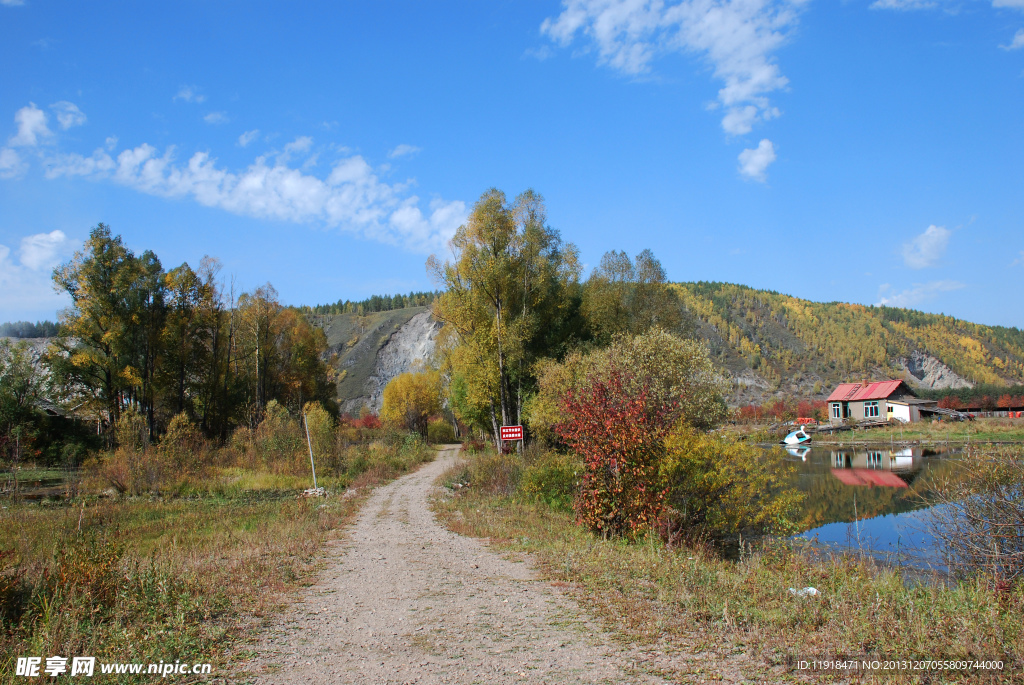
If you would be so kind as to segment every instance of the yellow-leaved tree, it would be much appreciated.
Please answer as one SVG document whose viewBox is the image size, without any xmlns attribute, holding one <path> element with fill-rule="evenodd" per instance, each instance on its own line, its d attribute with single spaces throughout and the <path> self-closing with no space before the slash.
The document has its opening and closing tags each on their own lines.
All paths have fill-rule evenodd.
<svg viewBox="0 0 1024 685">
<path fill-rule="evenodd" d="M 386 425 L 419 431 L 422 436 L 426 436 L 429 417 L 441 411 L 440 387 L 440 378 L 438 372 L 431 370 L 399 374 L 386 385 L 383 394 L 383 402 L 380 418 Z"/>
<path fill-rule="evenodd" d="M 490 429 L 498 444 L 499 426 L 520 423 L 524 400 L 536 385 L 531 369 L 534 361 L 543 356 L 556 356 L 569 345 L 577 327 L 573 319 L 578 310 L 580 270 L 575 246 L 562 242 L 558 232 L 547 226 L 543 198 L 530 190 L 520 194 L 511 204 L 500 190 L 490 189 L 477 201 L 466 224 L 458 229 L 450 244 L 454 258 L 443 263 L 431 256 L 427 266 L 445 290 L 434 303 L 433 316 L 445 325 L 438 348 L 449 383 L 449 401 L 458 419 Z"/>
</svg>

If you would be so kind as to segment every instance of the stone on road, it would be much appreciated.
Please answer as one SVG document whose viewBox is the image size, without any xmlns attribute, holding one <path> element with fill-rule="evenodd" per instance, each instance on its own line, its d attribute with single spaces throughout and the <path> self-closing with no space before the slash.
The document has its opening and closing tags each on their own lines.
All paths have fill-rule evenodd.
<svg viewBox="0 0 1024 685">
<path fill-rule="evenodd" d="M 631 669 L 630 657 L 568 597 L 539 579 L 529 565 L 504 558 L 474 539 L 453 534 L 437 523 L 427 501 L 436 480 L 457 458 L 457 447 L 442 450 L 437 460 L 375 491 L 361 510 L 345 541 L 332 549 L 338 554 L 314 585 L 280 617 L 264 637 L 251 671 L 259 684 L 320 683 L 660 683 L 665 681 Z"/>
</svg>

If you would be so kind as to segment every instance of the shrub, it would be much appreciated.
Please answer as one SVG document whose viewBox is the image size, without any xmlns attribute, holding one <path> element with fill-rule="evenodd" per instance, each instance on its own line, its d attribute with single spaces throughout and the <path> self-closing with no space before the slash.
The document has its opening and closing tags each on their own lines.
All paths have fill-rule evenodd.
<svg viewBox="0 0 1024 685">
<path fill-rule="evenodd" d="M 667 507 L 659 523 L 659 532 L 670 544 L 683 540 L 694 542 L 704 539 L 723 539 L 741 534 L 791 534 L 797 531 L 795 519 L 802 496 L 790 484 L 795 465 L 785 461 L 781 448 L 769 450 L 736 442 L 720 436 L 701 433 L 679 423 L 665 440 L 665 455 L 660 465 L 660 478 L 667 490 L 666 501 Z"/>
<path fill-rule="evenodd" d="M 481 451 L 475 458 L 470 460 L 468 467 L 468 479 L 471 486 L 475 489 L 488 495 L 508 497 L 514 494 L 519 484 L 522 473 L 522 460 L 516 453 L 499 453 L 492 449 Z"/>
<path fill-rule="evenodd" d="M 538 379 L 538 392 L 528 399 L 523 412 L 532 432 L 549 443 L 560 434 L 556 426 L 565 419 L 563 401 L 569 392 L 579 393 L 597 380 L 607 383 L 612 373 L 618 373 L 626 391 L 635 396 L 643 389 L 652 404 L 670 406 L 692 426 L 704 429 L 712 428 L 720 424 L 729 412 L 722 398 L 725 387 L 714 369 L 707 350 L 701 342 L 684 339 L 656 328 L 641 335 L 616 337 L 612 345 L 584 355 L 578 352 L 568 355 L 561 364 L 546 359 L 535 367 Z"/>
<path fill-rule="evenodd" d="M 293 471 L 304 466 L 304 462 L 308 459 L 306 452 L 305 436 L 298 422 L 290 416 L 287 410 L 275 400 L 271 400 L 265 408 L 263 418 L 255 431 L 253 443 L 257 455 L 266 465 L 278 470 Z"/>
<path fill-rule="evenodd" d="M 470 437 L 463 441 L 463 450 L 469 453 L 478 453 L 483 451 L 486 445 L 483 439 Z"/>
<path fill-rule="evenodd" d="M 143 450 L 147 444 L 149 439 L 148 428 L 145 417 L 133 408 L 129 408 L 121 414 L 114 427 L 117 445 L 123 448 L 135 451 Z"/>
<path fill-rule="evenodd" d="M 634 379 L 614 369 L 607 381 L 591 376 L 589 387 L 577 393 L 570 390 L 563 404 L 563 411 L 567 419 L 557 425 L 558 434 L 583 461 L 583 478 L 576 509 L 579 522 L 594 532 L 604 536 L 636 533 L 651 526 L 660 514 L 665 494 L 658 481 L 659 464 L 664 452 L 663 437 L 670 427 L 676 407 L 662 401 L 645 386 L 638 386 Z"/>
<path fill-rule="evenodd" d="M 942 552 L 951 571 L 960 576 L 981 572 L 989 574 L 1007 586 L 1018 583 L 1024 576 L 1024 462 L 1019 446 L 1009 447 L 975 446 L 967 449 L 957 471 L 938 482 L 933 489 L 940 505 L 930 509 L 932 534 L 942 543 Z"/>
<path fill-rule="evenodd" d="M 427 438 L 428 442 L 436 444 L 451 444 L 457 441 L 455 435 L 454 430 L 451 424 L 443 418 L 428 421 L 427 432 Z"/>
<path fill-rule="evenodd" d="M 525 499 L 543 502 L 556 509 L 568 511 L 572 509 L 582 481 L 583 465 L 581 461 L 573 456 L 553 451 L 546 451 L 524 469 L 520 483 L 519 492 Z"/>
<path fill-rule="evenodd" d="M 182 412 L 172 418 L 162 439 L 159 448 L 162 459 L 170 466 L 174 467 L 179 473 L 188 473 L 196 471 L 202 464 L 204 453 L 206 449 L 206 442 L 197 426 L 189 419 L 186 413 Z"/>
<path fill-rule="evenodd" d="M 330 457 L 335 448 L 335 432 L 332 417 L 319 402 L 309 402 L 304 406 L 303 413 L 304 422 L 309 434 L 309 441 L 316 459 L 317 463 Z"/>
</svg>

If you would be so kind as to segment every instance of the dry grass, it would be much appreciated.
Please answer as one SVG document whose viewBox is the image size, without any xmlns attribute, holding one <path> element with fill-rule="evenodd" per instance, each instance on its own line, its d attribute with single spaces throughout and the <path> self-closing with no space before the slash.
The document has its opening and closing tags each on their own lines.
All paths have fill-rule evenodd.
<svg viewBox="0 0 1024 685">
<path fill-rule="evenodd" d="M 557 511 L 542 503 L 524 503 L 513 498 L 488 495 L 473 486 L 436 501 L 437 512 L 454 532 L 489 539 L 503 549 L 532 553 L 549 580 L 570 585 L 584 604 L 601 616 L 628 641 L 726 655 L 743 649 L 765 674 L 791 657 L 877 654 L 910 658 L 1000 657 L 1011 661 L 1024 655 L 1024 587 L 1001 592 L 984 576 L 960 583 L 909 582 L 898 570 L 880 567 L 869 560 L 837 555 L 817 557 L 780 543 L 747 555 L 738 562 L 724 560 L 704 549 L 668 548 L 653 538 L 631 544 L 621 540 L 602 541 L 576 526 L 570 513 Z M 818 597 L 797 598 L 788 589 L 811 586 L 822 592 Z M 1015 682 L 1024 682 L 1019 660 L 1017 670 L 1003 676 Z M 914 676 L 900 676 L 904 682 L 914 682 Z"/>
<path fill-rule="evenodd" d="M 378 443 L 363 446 L 358 467 L 333 478 L 362 494 L 354 497 L 296 498 L 297 491 L 309 486 L 308 477 L 239 467 L 209 468 L 164 494 L 111 498 L 88 495 L 71 500 L 22 503 L 5 502 L 0 544 L 0 683 L 15 683 L 13 660 L 17 656 L 97 656 L 112 661 L 151 662 L 180 660 L 214 662 L 214 672 L 223 673 L 230 659 L 230 643 L 281 605 L 285 594 L 304 583 L 318 567 L 322 548 L 356 511 L 370 489 L 431 458 L 434 452 L 421 443 L 388 447 Z"/>
</svg>

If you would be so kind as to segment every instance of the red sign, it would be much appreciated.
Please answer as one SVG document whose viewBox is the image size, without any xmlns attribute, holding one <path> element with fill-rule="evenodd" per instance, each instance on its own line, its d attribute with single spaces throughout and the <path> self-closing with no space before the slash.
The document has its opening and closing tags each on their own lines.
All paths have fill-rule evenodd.
<svg viewBox="0 0 1024 685">
<path fill-rule="evenodd" d="M 516 425 L 512 426 L 502 426 L 500 430 L 500 435 L 502 440 L 523 440 L 523 429 L 522 425 Z"/>
</svg>

